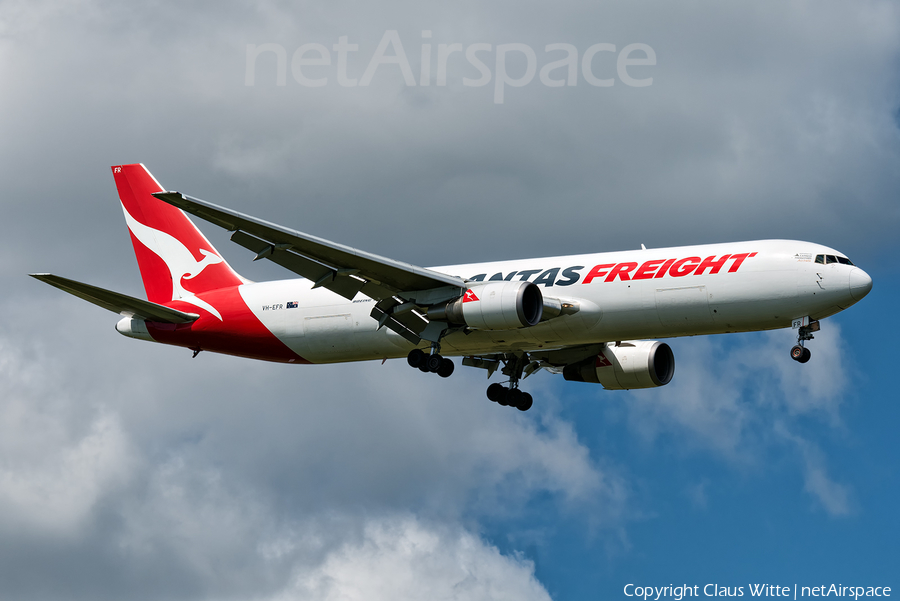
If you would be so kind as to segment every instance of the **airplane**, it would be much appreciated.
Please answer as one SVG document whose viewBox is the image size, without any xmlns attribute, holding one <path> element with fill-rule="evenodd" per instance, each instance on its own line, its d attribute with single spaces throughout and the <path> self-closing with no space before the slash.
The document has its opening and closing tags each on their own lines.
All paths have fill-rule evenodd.
<svg viewBox="0 0 900 601">
<path fill-rule="evenodd" d="M 805 364 L 812 355 L 806 346 L 823 319 L 856 304 L 872 290 L 872 278 L 840 252 L 818 244 L 789 240 L 764 240 L 587 254 L 423 268 L 328 241 L 164 188 L 141 163 L 111 167 L 148 301 L 46 273 L 28 275 L 122 316 L 115 329 L 126 337 L 184 347 L 196 354 L 207 351 L 282 363 L 311 364 L 406 358 L 411 367 L 446 378 L 454 372 L 452 357 L 461 357 L 461 365 L 485 369 L 489 380 L 498 369 L 505 380 L 488 385 L 488 400 L 526 412 L 534 403 L 531 395 L 520 388 L 523 379 L 541 369 L 562 375 L 566 380 L 598 384 L 609 390 L 652 388 L 668 384 L 674 376 L 674 353 L 661 338 L 794 328 L 798 343 L 789 351 L 792 359 Z M 231 241 L 301 276 L 296 279 L 252 283 L 234 271 L 185 213 L 231 231 Z"/>
</svg>

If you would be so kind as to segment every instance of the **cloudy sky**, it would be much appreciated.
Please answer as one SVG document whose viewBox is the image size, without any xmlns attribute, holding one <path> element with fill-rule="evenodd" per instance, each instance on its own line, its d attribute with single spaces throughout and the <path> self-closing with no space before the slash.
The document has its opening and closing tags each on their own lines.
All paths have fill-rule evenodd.
<svg viewBox="0 0 900 601">
<path fill-rule="evenodd" d="M 896 362 L 900 185 L 900 16 L 894 2 L 650 2 L 480 3 L 142 2 L 4 0 L 0 2 L 0 305 L 0 599 L 624 599 L 623 586 L 792 584 L 900 587 Z M 26 277 L 27 272 L 48 271 L 134 295 L 144 294 L 108 166 L 143 161 L 164 186 L 368 251 L 423 265 L 762 238 L 808 239 L 838 248 L 874 276 L 874 291 L 859 305 L 824 322 L 805 367 L 790 361 L 791 331 L 670 341 L 679 365 L 673 383 L 659 390 L 614 393 L 540 373 L 527 381 L 538 402 L 526 415 L 501 409 L 484 399 L 484 372 L 463 369 L 440 383 L 397 362 L 313 367 L 272 365 L 157 346 L 122 338 L 113 329 L 116 317 Z M 206 224 L 205 232 L 237 270 L 255 281 L 291 275 L 252 257 Z M 407 60 L 368 67 L 383 41 L 390 61 L 400 47 Z M 575 70 L 549 64 L 567 57 L 574 48 Z M 451 52 L 439 82 L 440 45 Z M 344 36 L 353 51 L 334 50 Z M 594 46 L 588 73 L 581 59 Z"/>
</svg>

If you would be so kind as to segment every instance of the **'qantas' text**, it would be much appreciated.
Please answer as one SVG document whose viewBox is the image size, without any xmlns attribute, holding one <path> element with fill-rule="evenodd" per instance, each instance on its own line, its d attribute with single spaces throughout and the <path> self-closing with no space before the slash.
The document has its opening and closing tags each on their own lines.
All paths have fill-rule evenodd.
<svg viewBox="0 0 900 601">
<path fill-rule="evenodd" d="M 749 253 L 727 254 L 719 257 L 715 255 L 704 258 L 698 257 L 690 257 L 679 259 L 659 259 L 642 262 L 626 262 L 602 264 L 593 267 L 582 277 L 581 271 L 587 266 L 573 266 L 565 268 L 555 267 L 546 270 L 532 269 L 511 272 L 505 275 L 501 272 L 495 273 L 488 278 L 486 273 L 473 276 L 467 281 L 511 281 L 518 276 L 518 281 L 530 281 L 530 278 L 537 275 L 533 283 L 547 287 L 572 285 L 577 283 L 590 284 L 595 281 L 612 282 L 616 280 L 625 281 L 663 278 L 667 276 L 674 277 L 682 277 L 690 275 L 718 274 L 728 265 L 727 273 L 736 273 L 746 260 L 756 256 L 756 252 Z"/>
</svg>

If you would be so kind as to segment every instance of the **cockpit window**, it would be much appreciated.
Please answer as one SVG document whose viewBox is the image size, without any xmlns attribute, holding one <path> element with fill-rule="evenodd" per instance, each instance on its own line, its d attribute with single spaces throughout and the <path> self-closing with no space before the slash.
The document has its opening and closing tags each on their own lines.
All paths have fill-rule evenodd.
<svg viewBox="0 0 900 601">
<path fill-rule="evenodd" d="M 834 264 L 834 263 L 852 266 L 854 265 L 850 260 L 845 257 L 840 256 L 828 255 L 820 255 L 815 256 L 815 263 L 820 264 Z"/>
</svg>

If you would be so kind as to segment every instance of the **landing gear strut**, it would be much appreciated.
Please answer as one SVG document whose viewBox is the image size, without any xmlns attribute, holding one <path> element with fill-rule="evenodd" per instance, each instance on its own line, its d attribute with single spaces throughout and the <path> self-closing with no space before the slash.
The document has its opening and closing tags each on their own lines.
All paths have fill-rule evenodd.
<svg viewBox="0 0 900 601">
<path fill-rule="evenodd" d="M 813 332 L 820 330 L 819 321 L 812 321 L 805 325 L 798 327 L 798 343 L 792 347 L 790 352 L 791 358 L 800 363 L 805 363 L 809 361 L 811 357 L 811 351 L 805 347 L 805 341 L 814 339 Z"/>
<path fill-rule="evenodd" d="M 411 367 L 416 368 L 425 373 L 437 373 L 440 377 L 445 378 L 449 377 L 453 372 L 455 367 L 453 361 L 443 357 L 437 352 L 440 348 L 436 345 L 433 345 L 432 354 L 427 354 L 422 350 L 418 348 L 411 350 L 407 357 L 408 363 Z"/>
<path fill-rule="evenodd" d="M 488 399 L 502 406 L 510 406 L 525 412 L 533 406 L 533 398 L 529 393 L 521 391 L 517 386 L 525 368 L 529 362 L 527 354 L 521 355 L 512 355 L 504 361 L 505 365 L 502 370 L 503 374 L 509 376 L 508 387 L 498 383 L 491 384 L 486 391 Z"/>
</svg>

